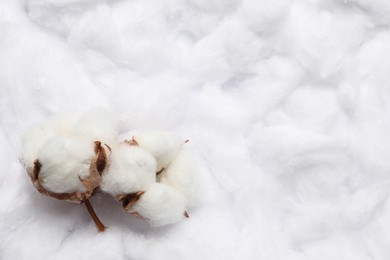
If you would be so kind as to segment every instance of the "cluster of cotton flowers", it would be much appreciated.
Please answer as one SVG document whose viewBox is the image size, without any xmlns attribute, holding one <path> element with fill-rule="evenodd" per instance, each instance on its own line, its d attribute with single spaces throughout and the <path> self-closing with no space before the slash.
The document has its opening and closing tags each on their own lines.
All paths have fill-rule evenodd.
<svg viewBox="0 0 390 260">
<path fill-rule="evenodd" d="M 84 203 L 100 231 L 104 231 L 105 227 L 97 217 L 88 199 L 98 192 L 104 192 L 113 196 L 120 202 L 125 210 L 131 214 L 143 218 L 152 226 L 161 226 L 175 223 L 188 216 L 187 208 L 196 200 L 199 188 L 199 180 L 192 154 L 184 147 L 188 140 L 183 140 L 171 133 L 164 131 L 155 131 L 141 132 L 123 141 L 119 142 L 115 121 L 108 111 L 101 109 L 94 109 L 84 113 L 69 113 L 56 116 L 41 124 L 29 130 L 22 139 L 21 161 L 30 177 L 35 187 L 39 192 L 57 199 L 80 203 Z"/>
</svg>

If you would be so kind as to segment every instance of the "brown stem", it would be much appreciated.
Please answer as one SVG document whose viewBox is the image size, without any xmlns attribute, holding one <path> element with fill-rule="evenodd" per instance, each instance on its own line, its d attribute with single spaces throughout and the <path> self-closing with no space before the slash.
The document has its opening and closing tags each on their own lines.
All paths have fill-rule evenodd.
<svg viewBox="0 0 390 260">
<path fill-rule="evenodd" d="M 86 199 L 85 201 L 84 199 L 84 203 L 91 217 L 95 223 L 99 231 L 99 232 L 103 232 L 107 229 L 106 228 L 102 222 L 100 220 L 96 214 L 89 200 L 90 199 Z"/>
</svg>

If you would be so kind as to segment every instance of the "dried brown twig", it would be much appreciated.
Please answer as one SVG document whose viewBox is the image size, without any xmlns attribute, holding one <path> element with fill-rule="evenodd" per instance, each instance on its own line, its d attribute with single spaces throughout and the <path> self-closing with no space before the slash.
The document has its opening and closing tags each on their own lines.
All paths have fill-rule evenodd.
<svg viewBox="0 0 390 260">
<path fill-rule="evenodd" d="M 100 220 L 96 214 L 89 200 L 90 199 L 86 199 L 85 201 L 84 199 L 84 203 L 88 211 L 88 212 L 95 223 L 97 228 L 98 228 L 99 232 L 103 232 L 107 229 L 106 228 L 102 222 Z"/>
</svg>

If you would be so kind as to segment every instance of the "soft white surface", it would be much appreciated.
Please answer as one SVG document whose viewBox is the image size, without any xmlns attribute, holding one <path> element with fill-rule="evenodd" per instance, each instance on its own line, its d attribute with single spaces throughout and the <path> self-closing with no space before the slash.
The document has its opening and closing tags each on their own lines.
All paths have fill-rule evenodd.
<svg viewBox="0 0 390 260">
<path fill-rule="evenodd" d="M 289 0 L 121 0 L 2 0 L 0 4 L 0 187 L 0 259 L 317 259 L 367 259 L 390 260 L 390 34 L 390 2 L 386 0 Z M 31 125 L 63 110 L 86 108 L 94 106 L 107 107 L 121 118 L 120 131 L 125 132 L 142 128 L 171 130 L 191 140 L 188 145 L 197 154 L 208 185 L 201 206 L 189 210 L 190 219 L 167 227 L 154 229 L 122 210 L 120 204 L 108 196 L 100 195 L 92 200 L 96 211 L 109 229 L 100 235 L 83 207 L 38 195 L 18 161 L 21 134 Z"/>
</svg>

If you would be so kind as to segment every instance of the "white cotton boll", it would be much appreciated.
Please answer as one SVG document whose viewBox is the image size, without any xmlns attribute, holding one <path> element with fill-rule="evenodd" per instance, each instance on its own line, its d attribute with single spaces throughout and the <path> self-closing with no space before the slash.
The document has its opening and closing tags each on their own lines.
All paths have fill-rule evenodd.
<svg viewBox="0 0 390 260">
<path fill-rule="evenodd" d="M 195 161 L 192 154 L 186 149 L 182 149 L 177 156 L 162 173 L 158 175 L 158 181 L 165 184 L 169 185 L 174 188 L 181 193 L 182 193 L 186 201 L 186 206 L 193 204 L 199 198 L 201 186 L 201 179 L 200 170 Z"/>
<path fill-rule="evenodd" d="M 79 191 L 85 192 L 86 190 L 80 179 L 80 178 L 84 179 L 90 175 L 90 165 L 92 160 L 95 156 L 94 149 L 94 144 L 80 137 L 53 137 L 47 141 L 39 152 L 37 158 L 42 166 L 41 167 L 38 177 L 42 186 L 49 191 L 56 193 L 69 193 Z"/>
<path fill-rule="evenodd" d="M 48 120 L 42 124 L 45 128 L 49 129 L 56 133 L 56 135 L 64 136 L 68 136 L 73 134 L 74 127 L 83 114 L 83 112 L 77 111 L 73 111 L 71 112 L 67 112 L 56 115 L 55 115 Z"/>
<path fill-rule="evenodd" d="M 142 216 L 150 225 L 155 227 L 160 226 L 172 224 L 177 222 L 184 218 L 185 210 L 185 201 L 181 194 L 175 190 L 168 186 L 160 183 L 155 183 L 149 187 L 146 191 L 140 198 L 136 204 L 130 209 L 130 212 L 136 212 Z"/>
<path fill-rule="evenodd" d="M 22 142 L 21 155 L 20 159 L 25 168 L 30 167 L 32 168 L 34 161 L 38 158 L 38 153 L 47 140 L 56 135 L 53 131 L 46 128 L 42 126 L 37 126 L 30 129 L 22 138 Z"/>
<path fill-rule="evenodd" d="M 121 144 L 117 147 L 113 147 L 110 160 L 110 166 L 108 172 L 104 175 L 100 186 L 101 190 L 115 196 L 136 192 L 144 190 L 155 181 L 156 165 L 156 161 L 150 153 L 139 147 L 134 146 L 130 146 L 126 144 Z"/>
<path fill-rule="evenodd" d="M 162 169 L 167 167 L 170 162 L 174 159 L 180 150 L 185 141 L 173 134 L 165 131 L 147 131 L 138 134 L 134 136 L 134 140 L 138 143 L 138 145 L 146 150 L 152 154 L 155 158 L 157 162 L 157 172 L 161 171 Z"/>
<path fill-rule="evenodd" d="M 38 153 L 47 140 L 55 136 L 67 136 L 71 134 L 73 130 L 74 126 L 76 122 L 80 117 L 82 113 L 74 112 L 66 113 L 54 116 L 48 120 L 30 129 L 26 132 L 22 138 L 21 160 L 25 167 L 32 167 L 35 159 L 37 159 Z"/>
<path fill-rule="evenodd" d="M 83 114 L 75 124 L 74 129 L 75 134 L 79 134 L 84 136 L 92 141 L 98 140 L 109 145 L 113 145 L 116 141 L 117 132 L 116 129 L 117 125 L 114 119 L 112 114 L 108 111 L 102 108 L 94 108 Z"/>
</svg>

